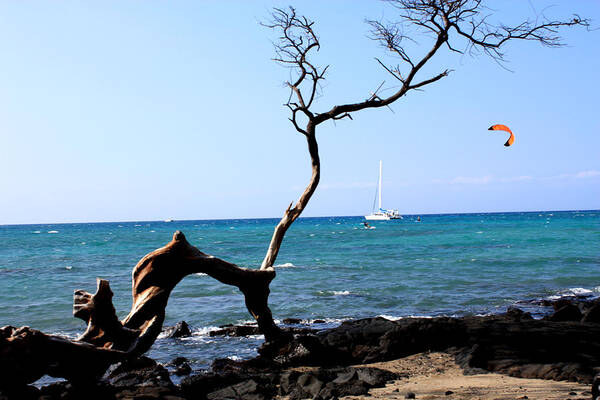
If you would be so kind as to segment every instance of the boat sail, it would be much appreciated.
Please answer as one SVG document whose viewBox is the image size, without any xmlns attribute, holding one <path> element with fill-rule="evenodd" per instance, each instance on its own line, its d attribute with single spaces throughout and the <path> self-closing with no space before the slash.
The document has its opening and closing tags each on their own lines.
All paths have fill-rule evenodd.
<svg viewBox="0 0 600 400">
<path fill-rule="evenodd" d="M 382 208 L 382 195 L 381 197 L 382 189 L 382 162 L 380 159 L 379 166 L 379 177 L 377 187 L 376 195 L 373 207 L 373 210 L 371 214 L 365 216 L 365 220 L 381 220 L 402 219 L 402 217 L 399 213 L 399 211 L 394 209 L 388 210 Z M 378 198 L 378 208 L 379 209 L 375 210 L 375 203 Z"/>
</svg>

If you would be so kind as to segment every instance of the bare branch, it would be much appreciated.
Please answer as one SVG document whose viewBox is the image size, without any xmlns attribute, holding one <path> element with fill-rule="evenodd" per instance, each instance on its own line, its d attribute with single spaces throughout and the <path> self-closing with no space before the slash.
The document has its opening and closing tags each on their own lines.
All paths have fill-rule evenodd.
<svg viewBox="0 0 600 400">
<path fill-rule="evenodd" d="M 337 116 L 331 119 L 336 120 L 340 120 L 344 118 L 349 118 L 351 120 L 353 119 L 350 113 L 346 113 Z"/>
<path fill-rule="evenodd" d="M 410 86 L 409 89 L 412 90 L 417 89 L 423 86 L 430 84 L 439 80 L 444 77 L 448 76 L 451 71 L 452 70 L 446 70 L 441 73 L 431 78 L 418 83 Z"/>
<path fill-rule="evenodd" d="M 369 20 L 367 22 L 372 28 L 370 38 L 380 43 L 382 47 L 399 56 L 403 61 L 407 63 L 412 67 L 414 67 L 413 62 L 407 54 L 402 44 L 403 40 L 411 40 L 401 33 L 398 24 L 390 24 L 386 26 L 381 23 L 382 22 Z"/>
<path fill-rule="evenodd" d="M 313 117 L 310 109 L 319 90 L 319 81 L 324 79 L 327 67 L 320 69 L 309 61 L 309 55 L 312 50 L 318 51 L 320 47 L 319 40 L 313 29 L 314 22 L 303 16 L 298 16 L 294 7 L 285 10 L 276 7 L 271 15 L 271 22 L 261 24 L 278 32 L 280 37 L 273 43 L 276 55 L 275 61 L 295 71 L 296 76 L 286 83 L 291 93 L 297 100 L 298 104 L 293 111 L 293 115 L 290 119 L 297 131 L 306 134 L 306 130 L 299 128 L 296 122 L 296 112 L 301 111 L 309 118 Z M 303 94 L 305 89 L 309 95 Z"/>
<path fill-rule="evenodd" d="M 376 58 L 374 59 L 389 73 L 395 78 L 401 82 L 404 83 L 404 80 L 401 75 L 399 71 L 399 68 L 396 68 L 396 71 L 391 70 L 390 68 L 383 63 L 380 59 Z"/>
<path fill-rule="evenodd" d="M 445 29 L 452 28 L 457 34 L 455 39 L 461 38 L 467 41 L 467 51 L 473 55 L 480 51 L 499 61 L 504 61 L 504 53 L 500 50 L 507 42 L 515 39 L 520 40 L 535 41 L 545 46 L 556 47 L 563 45 L 558 32 L 562 27 L 581 26 L 589 27 L 589 20 L 576 15 L 565 21 L 549 19 L 542 14 L 513 26 L 502 24 L 496 25 L 488 22 L 489 10 L 484 4 L 483 0 L 383 0 L 396 8 L 399 12 L 401 21 L 422 29 L 427 32 L 438 32 Z M 449 50 L 461 53 L 449 40 L 446 45 Z M 385 28 L 392 33 L 397 31 L 397 26 L 388 24 Z"/>
</svg>

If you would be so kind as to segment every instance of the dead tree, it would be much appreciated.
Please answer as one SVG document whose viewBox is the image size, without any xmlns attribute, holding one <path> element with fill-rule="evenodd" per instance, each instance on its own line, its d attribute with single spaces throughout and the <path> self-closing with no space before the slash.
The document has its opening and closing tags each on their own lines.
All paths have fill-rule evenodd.
<svg viewBox="0 0 600 400">
<path fill-rule="evenodd" d="M 118 320 L 112 302 L 112 292 L 107 281 L 99 280 L 95 295 L 77 290 L 74 296 L 74 315 L 87 323 L 87 330 L 77 341 L 71 341 L 24 328 L 5 327 L 0 329 L 0 375 L 8 379 L 1 381 L 0 386 L 33 382 L 44 374 L 71 379 L 82 379 L 101 373 L 111 363 L 144 353 L 151 347 L 161 330 L 169 295 L 178 282 L 189 274 L 202 272 L 226 284 L 238 287 L 245 297 L 245 303 L 267 341 L 287 338 L 274 322 L 268 305 L 269 285 L 276 275 L 273 267 L 287 230 L 303 211 L 317 188 L 320 177 L 320 164 L 316 132 L 318 126 L 326 122 L 352 118 L 352 113 L 366 109 L 389 106 L 411 91 L 422 88 L 448 76 L 447 68 L 431 76 L 420 76 L 423 66 L 428 63 L 444 48 L 453 52 L 484 53 L 499 61 L 504 59 L 503 48 L 507 42 L 515 40 L 533 41 L 552 47 L 561 45 L 557 31 L 564 26 L 588 26 L 588 21 L 576 16 L 566 21 L 556 21 L 538 17 L 541 21 L 526 21 L 516 26 L 494 25 L 487 22 L 483 0 L 385 0 L 398 10 L 398 19 L 393 24 L 370 20 L 371 37 L 400 61 L 396 67 L 376 60 L 401 86 L 387 97 L 379 96 L 377 90 L 360 102 L 342 103 L 322 112 L 315 112 L 315 100 L 320 93 L 320 84 L 325 78 L 327 67 L 322 68 L 311 62 L 310 55 L 320 49 L 320 41 L 313 28 L 315 24 L 305 17 L 299 16 L 293 8 L 273 10 L 271 21 L 264 25 L 277 32 L 275 61 L 291 68 L 294 78 L 287 82 L 291 94 L 285 106 L 291 111 L 290 120 L 294 128 L 306 138 L 311 164 L 311 179 L 296 203 L 289 206 L 275 229 L 265 257 L 259 269 L 246 269 L 205 253 L 188 243 L 183 234 L 177 231 L 171 242 L 147 255 L 134 267 L 132 278 L 133 305 L 129 315 L 122 321 Z M 409 38 L 407 32 L 411 27 L 429 35 L 431 42 L 425 54 L 417 59 L 410 55 L 404 45 Z M 457 50 L 461 41 L 465 50 Z"/>
<path fill-rule="evenodd" d="M 316 133 L 317 127 L 325 122 L 352 118 L 352 113 L 370 108 L 378 108 L 390 105 L 411 91 L 420 89 L 449 75 L 450 70 L 444 69 L 434 75 L 419 78 L 419 71 L 444 47 L 453 52 L 476 54 L 479 50 L 501 63 L 504 59 L 503 48 L 507 42 L 514 40 L 534 41 L 550 47 L 562 46 L 558 32 L 559 28 L 579 25 L 589 27 L 588 20 L 575 16 L 567 21 L 550 20 L 541 15 L 537 17 L 542 22 L 527 20 L 515 26 L 493 25 L 487 22 L 488 14 L 482 0 L 384 0 L 398 10 L 397 21 L 390 23 L 372 20 L 367 21 L 371 28 L 371 38 L 387 50 L 401 62 L 394 67 L 380 60 L 376 60 L 401 86 L 389 97 L 381 97 L 377 94 L 383 83 L 364 100 L 352 103 L 340 104 L 322 112 L 314 111 L 314 101 L 320 94 L 320 84 L 325 78 L 328 66 L 319 67 L 310 60 L 310 54 L 320 50 L 320 41 L 314 29 L 314 22 L 303 16 L 299 16 L 293 6 L 286 10 L 277 8 L 272 13 L 271 20 L 263 25 L 277 32 L 278 36 L 274 43 L 276 54 L 275 61 L 291 69 L 294 78 L 285 83 L 291 92 L 285 105 L 291 112 L 290 120 L 294 128 L 306 138 L 311 162 L 311 179 L 296 204 L 290 204 L 274 231 L 267 254 L 260 269 L 268 269 L 273 265 L 287 229 L 300 216 L 317 187 L 320 177 L 320 163 Z M 412 40 L 405 32 L 411 28 L 424 32 L 431 37 L 430 47 L 424 56 L 414 59 L 405 48 L 405 42 Z M 462 39 L 465 50 L 458 50 L 454 43 Z"/>
<path fill-rule="evenodd" d="M 202 252 L 188 242 L 183 233 L 177 231 L 167 245 L 148 254 L 134 267 L 132 274 L 132 295 L 133 299 L 131 311 L 122 321 L 118 321 L 112 302 L 112 294 L 108 282 L 99 279 L 97 292 L 93 295 L 80 290 L 74 292 L 74 316 L 82 319 L 88 323 L 87 330 L 78 340 L 99 346 L 120 350 L 132 355 L 141 355 L 149 349 L 161 331 L 168 299 L 172 290 L 185 276 L 196 273 L 204 273 L 225 284 L 238 287 L 245 296 L 246 305 L 250 313 L 256 318 L 260 329 L 268 340 L 276 338 L 279 331 L 272 319 L 267 303 L 270 282 L 275 275 L 272 270 L 246 269 Z"/>
</svg>

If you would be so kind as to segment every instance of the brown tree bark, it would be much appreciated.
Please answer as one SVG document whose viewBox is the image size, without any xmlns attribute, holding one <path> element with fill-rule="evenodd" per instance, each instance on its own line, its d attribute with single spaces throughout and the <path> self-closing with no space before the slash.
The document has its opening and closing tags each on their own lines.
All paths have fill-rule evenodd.
<svg viewBox="0 0 600 400">
<path fill-rule="evenodd" d="M 98 279 L 98 291 L 93 295 L 79 290 L 74 293 L 74 316 L 82 319 L 88 323 L 87 331 L 77 339 L 101 347 L 117 349 L 133 354 L 143 354 L 151 347 L 161 330 L 167 304 L 171 291 L 185 276 L 196 273 L 204 273 L 225 284 L 238 287 L 244 295 L 247 308 L 257 321 L 260 329 L 267 341 L 276 338 L 281 331 L 274 323 L 267 302 L 270 283 L 275 276 L 274 270 L 246 269 L 213 256 L 205 254 L 189 243 L 182 232 L 177 231 L 167 245 L 152 252 L 142 258 L 134 268 L 132 274 L 132 307 L 130 312 L 122 321 L 118 321 L 111 301 L 112 295 L 108 282 Z"/>
</svg>

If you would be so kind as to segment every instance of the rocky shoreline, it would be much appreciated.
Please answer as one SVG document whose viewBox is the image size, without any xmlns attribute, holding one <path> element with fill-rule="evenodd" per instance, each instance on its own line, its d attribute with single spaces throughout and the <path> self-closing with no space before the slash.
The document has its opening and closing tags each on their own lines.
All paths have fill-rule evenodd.
<svg viewBox="0 0 600 400">
<path fill-rule="evenodd" d="M 38 389 L 32 386 L 11 387 L 9 382 L 1 382 L 0 399 L 159 399 L 170 400 L 193 399 L 268 399 L 278 397 L 293 399 L 331 399 L 346 396 L 365 396 L 374 388 L 381 388 L 388 382 L 401 379 L 401 374 L 374 367 L 368 364 L 400 359 L 420 353 L 440 351 L 450 355 L 467 375 L 494 372 L 516 377 L 569 381 L 587 384 L 594 399 L 600 395 L 597 375 L 600 371 L 600 300 L 585 298 L 565 298 L 538 305 L 553 308 L 554 312 L 541 319 L 533 319 L 531 315 L 514 307 L 501 315 L 460 317 L 412 318 L 392 321 L 379 317 L 344 322 L 338 327 L 322 331 L 301 327 L 287 329 L 293 339 L 280 342 L 268 342 L 261 346 L 258 357 L 243 362 L 217 358 L 209 371 L 193 374 L 187 360 L 181 356 L 164 366 L 146 357 L 113 365 L 98 382 L 84 385 L 68 382 L 55 383 Z M 256 326 L 225 326 L 212 335 L 242 336 L 256 334 Z M 176 338 L 191 334 L 185 322 L 164 331 L 168 336 Z M 185 376 L 178 386 L 172 383 L 167 366 L 176 375 Z M 287 324 L 303 325 L 301 320 L 286 320 Z"/>
</svg>

